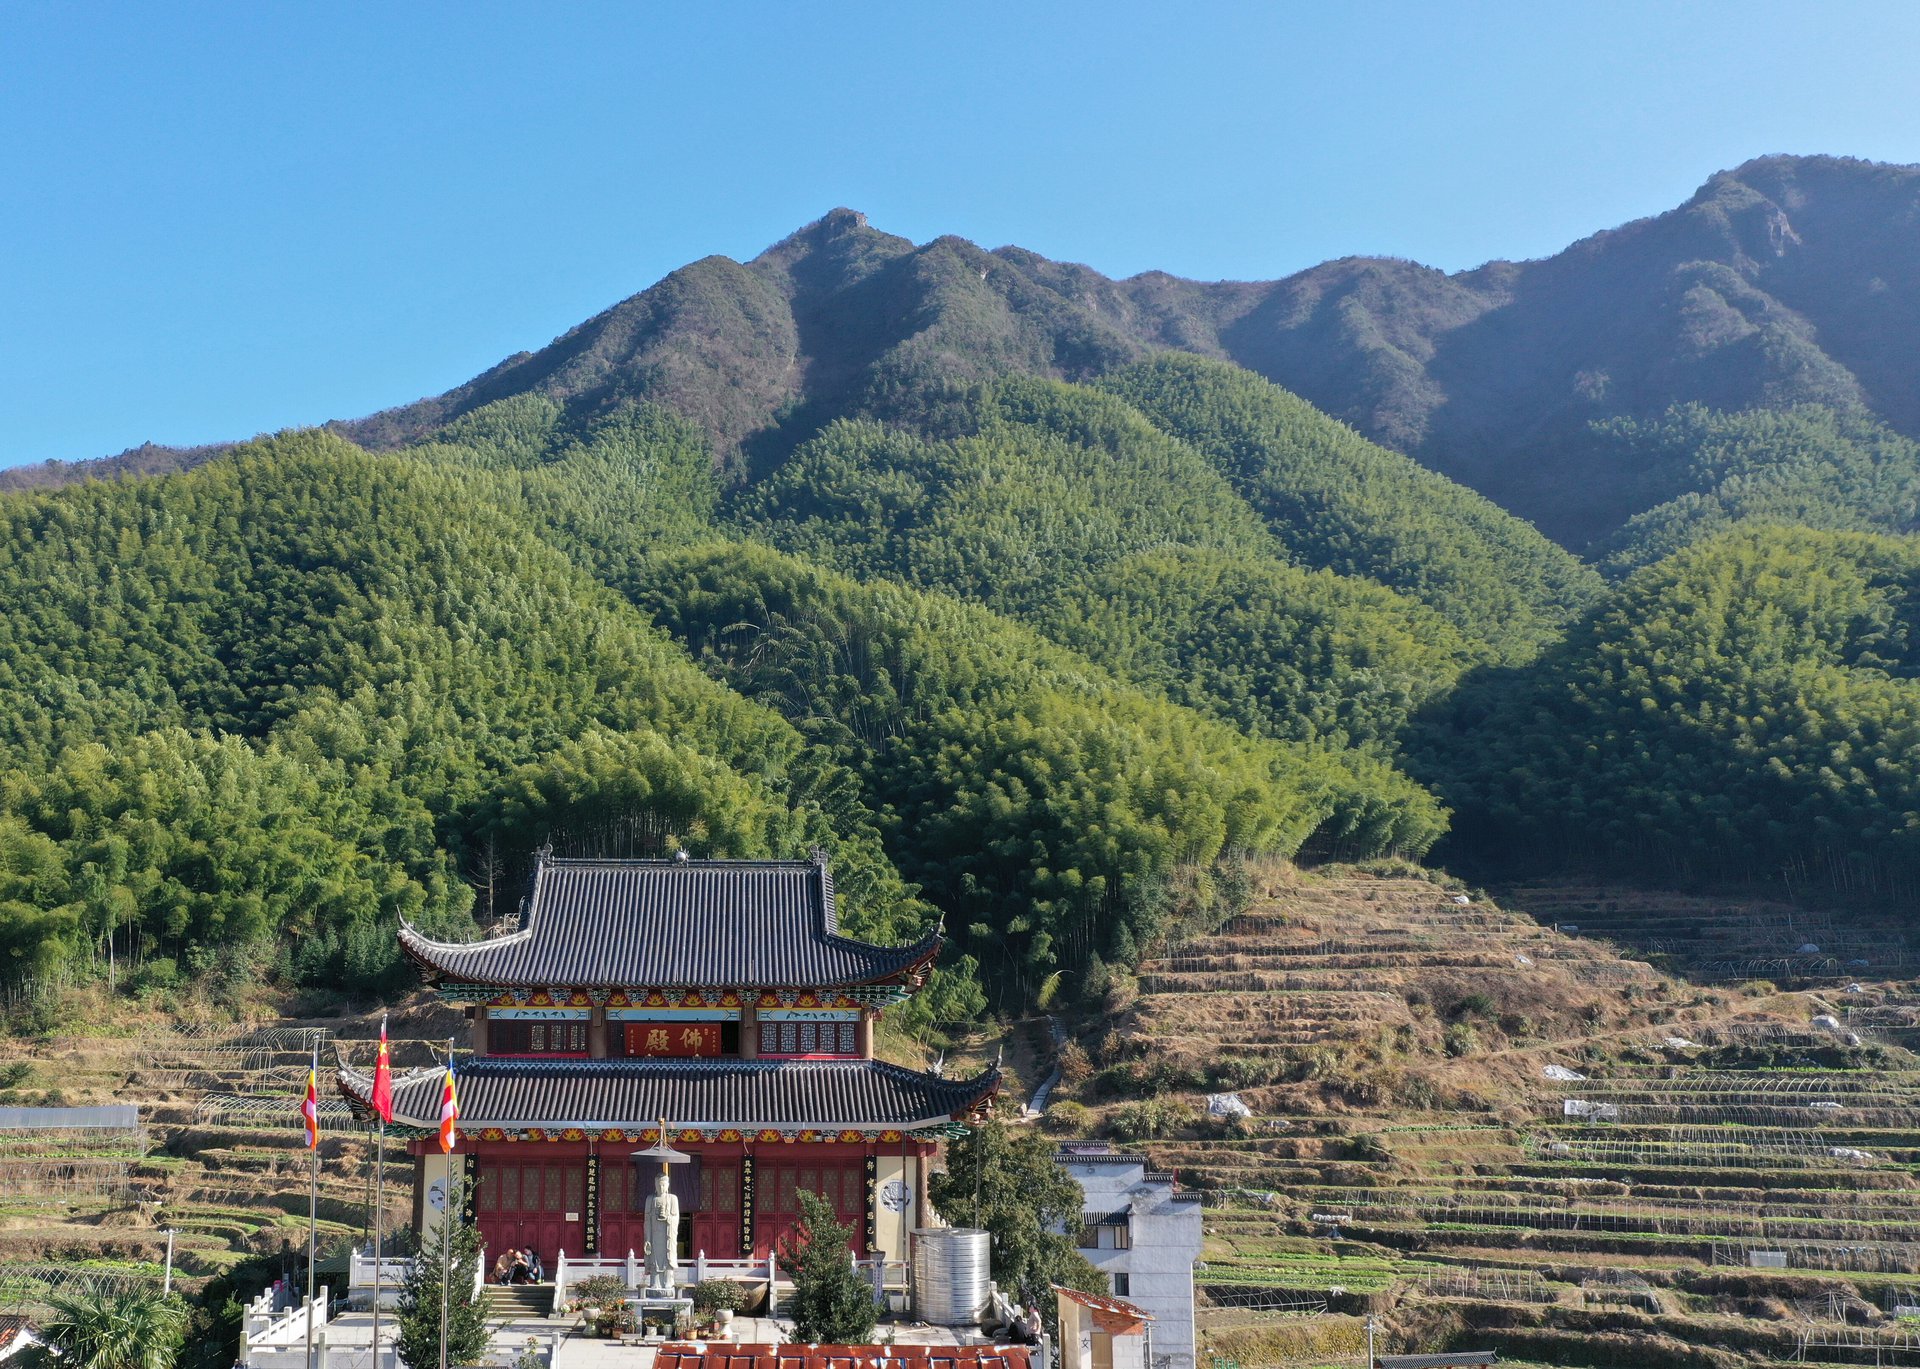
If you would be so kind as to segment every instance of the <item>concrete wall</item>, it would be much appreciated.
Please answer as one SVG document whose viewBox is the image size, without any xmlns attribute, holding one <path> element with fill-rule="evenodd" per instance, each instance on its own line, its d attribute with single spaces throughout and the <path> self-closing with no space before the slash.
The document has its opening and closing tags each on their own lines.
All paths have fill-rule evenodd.
<svg viewBox="0 0 1920 1369">
<path fill-rule="evenodd" d="M 888 1261 L 905 1261 L 909 1259 L 909 1233 L 923 1224 L 919 1203 L 921 1161 L 915 1156 L 880 1155 L 876 1161 L 874 1205 L 874 1229 L 877 1247 Z M 906 1206 L 898 1212 L 889 1209 L 884 1200 L 891 1183 L 904 1186 L 907 1197 Z"/>
<path fill-rule="evenodd" d="M 1056 1295 L 1060 1329 L 1059 1345 L 1061 1369 L 1152 1369 L 1147 1359 L 1150 1343 L 1149 1337 L 1137 1334 L 1113 1334 L 1098 1327 L 1092 1310 L 1064 1295 Z"/>
<path fill-rule="evenodd" d="M 432 1238 L 439 1228 L 439 1222 L 455 1201 L 454 1186 L 456 1175 L 453 1171 L 461 1158 L 458 1154 L 450 1156 L 441 1153 L 436 1146 L 420 1157 L 416 1191 L 418 1207 L 418 1229 L 423 1242 Z M 436 1210 L 426 1197 L 436 1183 L 442 1185 L 441 1192 L 447 1195 L 445 1209 Z"/>
</svg>

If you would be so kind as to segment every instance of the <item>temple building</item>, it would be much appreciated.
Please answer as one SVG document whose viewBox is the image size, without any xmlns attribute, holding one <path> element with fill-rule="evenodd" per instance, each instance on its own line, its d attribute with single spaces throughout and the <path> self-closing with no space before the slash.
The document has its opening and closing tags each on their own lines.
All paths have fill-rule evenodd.
<svg viewBox="0 0 1920 1369">
<path fill-rule="evenodd" d="M 558 1255 L 620 1257 L 643 1248 L 643 1208 L 655 1170 L 636 1167 L 631 1153 L 665 1140 L 692 1160 L 670 1167 L 681 1210 L 681 1260 L 764 1258 L 797 1221 L 801 1190 L 823 1194 L 855 1233 L 855 1253 L 908 1259 L 908 1232 L 928 1222 L 927 1169 L 940 1141 L 983 1116 L 999 1083 L 998 1070 L 955 1081 L 874 1059 L 874 1021 L 921 986 L 942 943 L 937 931 L 907 947 L 885 947 L 854 940 L 838 931 L 832 877 L 822 854 L 809 861 L 559 859 L 540 853 L 516 931 L 479 942 L 441 943 L 403 926 L 400 945 L 427 983 L 470 1017 L 472 1059 L 457 1064 L 462 1140 L 450 1163 L 463 1167 L 463 1205 L 490 1250 L 533 1247 L 550 1268 Z M 449 1163 L 434 1143 L 444 1072 L 437 1069 L 395 1078 L 395 1124 L 415 1159 L 415 1226 L 432 1226 L 449 1193 Z M 357 1110 L 367 1110 L 372 1077 L 342 1069 L 339 1087 Z"/>
</svg>

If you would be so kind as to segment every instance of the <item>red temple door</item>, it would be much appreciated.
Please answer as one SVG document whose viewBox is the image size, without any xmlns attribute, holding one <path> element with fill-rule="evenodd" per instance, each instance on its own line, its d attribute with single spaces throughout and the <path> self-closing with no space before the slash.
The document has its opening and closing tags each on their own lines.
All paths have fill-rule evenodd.
<svg viewBox="0 0 1920 1369">
<path fill-rule="evenodd" d="M 863 1160 L 855 1159 L 769 1164 L 757 1168 L 762 1203 L 756 1214 L 756 1255 L 763 1255 L 778 1247 L 797 1226 L 801 1217 L 798 1193 L 810 1191 L 826 1199 L 835 1211 L 839 1221 L 853 1229 L 852 1250 L 864 1255 L 864 1232 L 866 1220 L 866 1186 Z"/>
<path fill-rule="evenodd" d="M 493 1159 L 483 1158 L 476 1215 L 486 1249 L 491 1278 L 492 1265 L 507 1248 L 534 1249 L 550 1272 L 562 1249 L 575 1256 L 584 1250 L 584 1160 L 575 1158 L 531 1162 L 513 1158 Z"/>
<path fill-rule="evenodd" d="M 603 1157 L 600 1187 L 600 1252 L 603 1258 L 624 1259 L 630 1252 L 638 1259 L 644 1256 L 644 1219 L 638 1177 L 633 1166 L 611 1157 Z"/>
<path fill-rule="evenodd" d="M 740 1216 L 741 1166 L 736 1162 L 708 1162 L 702 1166 L 699 1183 L 699 1202 L 691 1222 L 691 1244 L 696 1255 L 702 1253 L 713 1259 L 732 1259 L 740 1256 Z"/>
<path fill-rule="evenodd" d="M 698 1166 L 698 1192 L 683 1198 L 678 1257 L 688 1263 L 701 1251 L 714 1260 L 739 1258 L 740 1249 L 741 1166 L 738 1160 L 708 1160 L 703 1157 Z M 601 1251 L 606 1258 L 624 1258 L 630 1250 L 638 1257 L 644 1256 L 646 1199 L 652 1194 L 652 1177 L 630 1165 L 615 1165 L 603 1162 L 601 1186 Z"/>
</svg>

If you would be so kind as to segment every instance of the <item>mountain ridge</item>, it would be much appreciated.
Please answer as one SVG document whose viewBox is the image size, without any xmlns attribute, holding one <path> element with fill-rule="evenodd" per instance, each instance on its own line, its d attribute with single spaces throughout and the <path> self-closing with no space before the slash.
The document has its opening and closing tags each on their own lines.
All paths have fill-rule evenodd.
<svg viewBox="0 0 1920 1369">
<path fill-rule="evenodd" d="M 1011 244 L 989 250 L 948 234 L 920 245 L 874 227 L 862 212 L 838 207 L 744 262 L 712 255 L 679 268 L 537 349 L 516 354 L 444 394 L 326 425 L 361 445 L 383 450 L 422 440 L 446 422 L 510 394 L 539 393 L 587 415 L 638 400 L 656 403 L 698 423 L 724 463 L 766 468 L 833 417 L 920 422 L 928 386 L 954 388 L 1014 373 L 1081 382 L 1166 349 L 1227 360 L 1283 386 L 1373 440 L 1476 489 L 1574 549 L 1604 538 L 1644 508 L 1591 441 L 1592 425 L 1612 419 L 1654 420 L 1682 403 L 1730 411 L 1814 403 L 1871 415 L 1906 437 L 1920 436 L 1920 354 L 1911 322 L 1920 312 L 1920 168 L 1825 156 L 1767 156 L 1715 173 L 1676 208 L 1591 234 L 1546 258 L 1492 261 L 1454 274 L 1393 257 L 1346 256 L 1273 281 L 1194 281 L 1151 270 L 1121 280 Z M 36 467 L 0 474 L 0 489 L 193 463 L 196 454 L 147 449 L 141 463 Z"/>
</svg>

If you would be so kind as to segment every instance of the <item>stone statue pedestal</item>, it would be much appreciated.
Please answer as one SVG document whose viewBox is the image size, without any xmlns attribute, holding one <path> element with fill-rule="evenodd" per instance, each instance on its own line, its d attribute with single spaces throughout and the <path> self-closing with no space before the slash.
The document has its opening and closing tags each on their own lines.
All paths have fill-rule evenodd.
<svg viewBox="0 0 1920 1369">
<path fill-rule="evenodd" d="M 661 1338 L 670 1339 L 674 1336 L 676 1327 L 682 1319 L 692 1320 L 693 1304 L 690 1296 L 678 1296 L 647 1290 L 628 1300 L 637 1308 L 637 1319 L 644 1335 L 651 1336 L 648 1326 L 664 1324 Z"/>
</svg>

